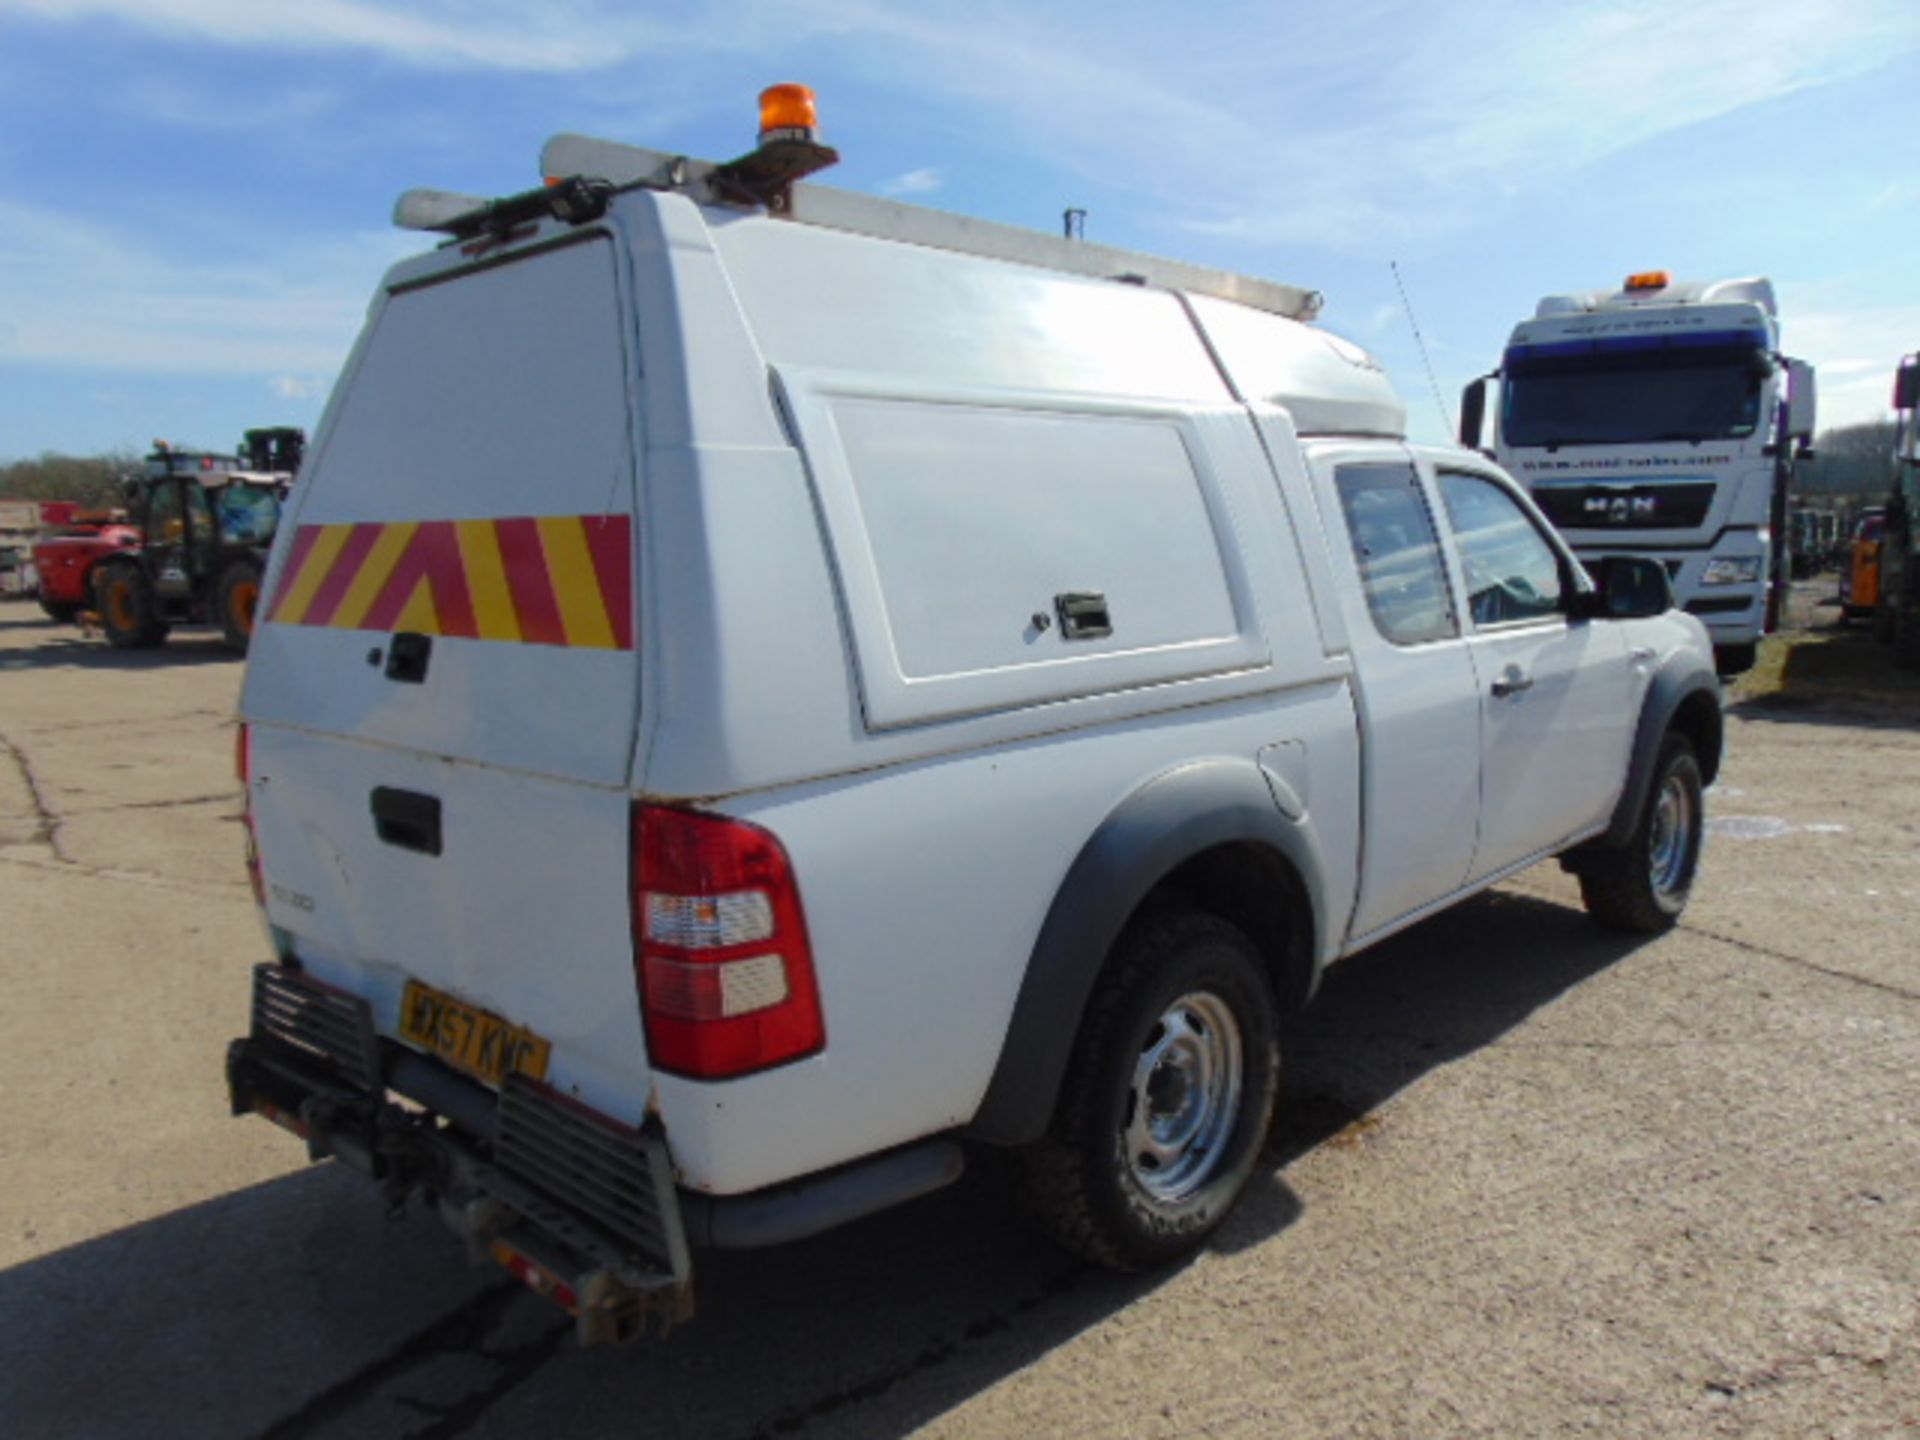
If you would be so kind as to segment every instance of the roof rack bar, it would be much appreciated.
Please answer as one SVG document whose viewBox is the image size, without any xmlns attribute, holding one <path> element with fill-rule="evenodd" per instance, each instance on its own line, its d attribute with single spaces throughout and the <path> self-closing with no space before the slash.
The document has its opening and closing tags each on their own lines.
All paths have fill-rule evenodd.
<svg viewBox="0 0 1920 1440">
<path fill-rule="evenodd" d="M 1217 297 L 1305 322 L 1316 317 L 1322 306 L 1321 292 L 1240 274 L 812 184 L 795 183 L 783 218 L 819 227 L 1105 279 L 1124 280 Z M 618 188 L 642 187 L 687 192 L 701 203 L 730 203 L 731 197 L 716 192 L 712 176 L 724 168 L 708 161 L 580 135 L 561 134 L 548 141 L 540 156 L 543 176 L 585 176 L 608 181 Z"/>
</svg>

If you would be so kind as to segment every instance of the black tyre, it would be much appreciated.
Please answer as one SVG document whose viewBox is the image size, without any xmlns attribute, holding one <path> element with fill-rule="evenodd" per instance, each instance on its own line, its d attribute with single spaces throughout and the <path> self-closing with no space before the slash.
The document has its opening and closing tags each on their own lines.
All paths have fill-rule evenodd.
<svg viewBox="0 0 1920 1440">
<path fill-rule="evenodd" d="M 1891 639 L 1896 663 L 1906 668 L 1920 670 L 1920 611 L 1905 605 L 1890 606 L 1893 618 Z"/>
<path fill-rule="evenodd" d="M 1579 875 L 1585 907 L 1597 921 L 1614 928 L 1648 934 L 1663 933 L 1677 922 L 1687 903 L 1697 871 L 1704 830 L 1703 788 L 1699 766 L 1689 742 L 1682 735 L 1670 734 L 1663 740 L 1651 786 L 1631 839 L 1622 848 L 1599 851 L 1583 862 Z"/>
<path fill-rule="evenodd" d="M 103 633 L 112 647 L 125 649 L 150 648 L 163 642 L 169 629 L 161 618 L 156 597 L 149 577 L 138 565 L 126 563 L 100 565 L 94 575 L 97 608 Z"/>
<path fill-rule="evenodd" d="M 79 613 L 81 606 L 73 602 L 56 601 L 41 593 L 37 598 L 39 606 L 48 617 L 57 622 L 64 623 L 71 622 Z"/>
<path fill-rule="evenodd" d="M 261 588 L 262 572 L 257 563 L 251 560 L 236 560 L 221 573 L 217 589 L 216 607 L 226 645 L 237 653 L 246 654 L 254 627 Z"/>
<path fill-rule="evenodd" d="M 1176 910 L 1138 920 L 1122 938 L 1092 998 L 1073 1051 L 1049 1134 L 1020 1154 L 1021 1185 L 1037 1218 L 1064 1247 L 1109 1268 L 1132 1270 L 1165 1263 L 1197 1248 L 1228 1212 L 1250 1178 L 1271 1122 L 1281 1077 L 1275 1001 L 1259 953 L 1241 930 L 1211 915 Z"/>
<path fill-rule="evenodd" d="M 1757 647 L 1752 643 L 1715 646 L 1716 673 L 1722 677 L 1734 677 L 1752 669 L 1756 661 Z"/>
<path fill-rule="evenodd" d="M 1892 644 L 1896 637 L 1897 622 L 1894 607 L 1884 598 L 1871 613 L 1872 618 L 1871 633 L 1874 640 L 1883 644 Z"/>
</svg>

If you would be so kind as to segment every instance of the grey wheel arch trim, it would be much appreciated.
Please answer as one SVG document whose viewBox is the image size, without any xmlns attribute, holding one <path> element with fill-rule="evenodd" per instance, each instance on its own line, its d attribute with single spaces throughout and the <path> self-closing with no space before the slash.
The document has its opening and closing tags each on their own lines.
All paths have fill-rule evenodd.
<svg viewBox="0 0 1920 1440">
<path fill-rule="evenodd" d="M 1305 941 L 1310 964 L 1299 999 L 1308 998 L 1324 967 L 1324 868 L 1310 831 L 1281 814 L 1261 769 L 1251 761 L 1220 759 L 1189 763 L 1151 779 L 1115 807 L 1081 849 L 1056 894 L 1030 957 L 993 1077 L 967 1134 L 1001 1146 L 1038 1140 L 1050 1122 L 1071 1050 L 1097 977 L 1122 929 L 1154 887 L 1186 861 L 1223 845 L 1248 844 L 1272 851 L 1292 869 L 1306 898 Z"/>
<path fill-rule="evenodd" d="M 1627 780 L 1606 831 L 1588 843 L 1595 848 L 1615 848 L 1629 843 L 1652 785 L 1661 744 L 1685 704 L 1711 702 L 1714 715 L 1708 754 L 1695 749 L 1704 782 L 1710 783 L 1719 770 L 1724 733 L 1721 690 L 1712 665 L 1685 653 L 1670 657 L 1652 679 L 1641 710 L 1633 742 Z"/>
</svg>

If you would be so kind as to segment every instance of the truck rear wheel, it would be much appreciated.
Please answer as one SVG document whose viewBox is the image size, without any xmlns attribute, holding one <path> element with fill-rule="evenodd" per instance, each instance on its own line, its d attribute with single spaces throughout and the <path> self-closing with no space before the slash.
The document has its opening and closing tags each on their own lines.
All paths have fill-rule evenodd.
<svg viewBox="0 0 1920 1440">
<path fill-rule="evenodd" d="M 1896 602 L 1891 608 L 1891 638 L 1896 663 L 1908 669 L 1920 669 L 1920 608 Z"/>
<path fill-rule="evenodd" d="M 1620 848 L 1600 851 L 1585 860 L 1578 871 L 1584 904 L 1592 917 L 1609 927 L 1648 934 L 1661 934 L 1676 924 L 1687 903 L 1696 873 L 1704 831 L 1703 785 L 1697 760 L 1686 737 L 1672 732 L 1665 737 L 1656 764 L 1654 778 L 1630 841 Z"/>
<path fill-rule="evenodd" d="M 157 600 L 149 576 L 136 564 L 118 563 L 99 566 L 94 577 L 96 598 L 103 634 L 112 646 L 123 649 L 150 648 L 163 642 L 169 628 L 160 617 Z"/>
<path fill-rule="evenodd" d="M 1896 615 L 1890 602 L 1883 598 L 1871 611 L 1871 633 L 1874 640 L 1883 644 L 1890 644 L 1896 639 Z"/>
<path fill-rule="evenodd" d="M 222 573 L 219 581 L 216 602 L 225 642 L 229 648 L 241 654 L 246 654 L 255 624 L 262 579 L 260 567 L 252 560 L 239 560 L 229 565 Z"/>
<path fill-rule="evenodd" d="M 1273 994 L 1258 953 L 1243 931 L 1211 915 L 1176 910 L 1137 922 L 1123 937 L 1082 1021 L 1049 1134 L 1022 1152 L 1020 1169 L 1029 1205 L 1045 1228 L 1065 1247 L 1108 1268 L 1131 1270 L 1166 1263 L 1196 1248 L 1227 1214 L 1252 1174 L 1276 1105 L 1281 1064 Z"/>
</svg>

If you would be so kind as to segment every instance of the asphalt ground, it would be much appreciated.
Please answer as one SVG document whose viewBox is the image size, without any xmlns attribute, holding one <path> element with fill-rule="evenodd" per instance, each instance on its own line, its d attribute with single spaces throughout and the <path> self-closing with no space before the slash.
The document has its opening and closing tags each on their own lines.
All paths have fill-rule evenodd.
<svg viewBox="0 0 1920 1440">
<path fill-rule="evenodd" d="M 222 1049 L 246 1024 L 248 970 L 266 948 L 243 876 L 230 720 L 241 669 L 207 638 L 130 658 L 10 600 L 0 606 L 0 1434 L 11 1437 L 891 1436 L 1920 1435 L 1920 690 L 1831 679 L 1881 675 L 1871 641 L 1801 607 L 1818 664 L 1774 664 L 1758 698 L 1736 699 L 1702 881 L 1682 927 L 1651 943 L 1611 935 L 1586 922 L 1568 879 L 1547 865 L 1340 966 L 1289 1036 L 1285 1116 L 1248 1197 L 1207 1252 L 1169 1273 L 1120 1280 L 1067 1260 L 1026 1229 L 988 1164 L 940 1195 L 807 1243 L 764 1253 L 696 1256 L 700 1315 L 665 1342 L 582 1353 L 558 1312 L 485 1268 L 419 1208 L 389 1219 L 371 1187 L 261 1121 L 227 1117 Z"/>
</svg>

